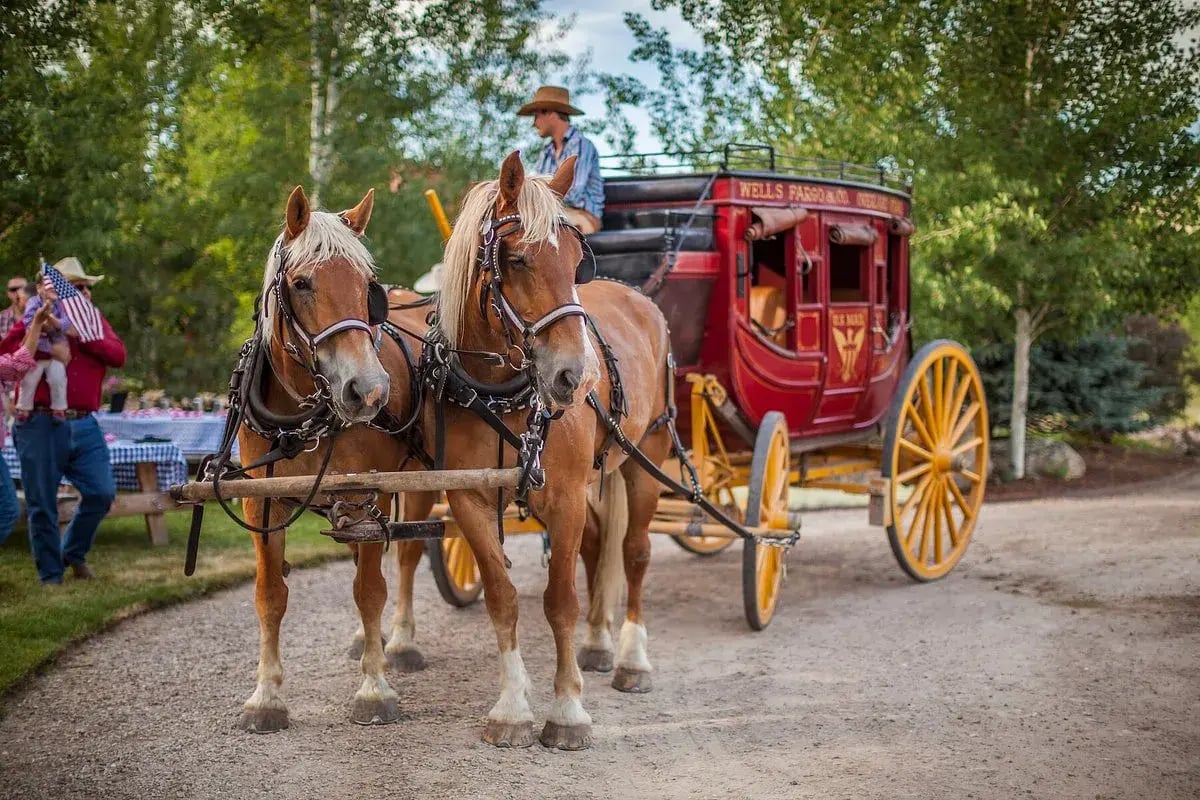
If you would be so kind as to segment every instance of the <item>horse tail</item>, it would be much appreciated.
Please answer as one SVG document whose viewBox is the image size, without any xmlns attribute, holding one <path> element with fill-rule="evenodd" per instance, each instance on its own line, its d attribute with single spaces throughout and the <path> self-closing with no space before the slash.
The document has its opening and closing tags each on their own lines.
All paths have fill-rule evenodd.
<svg viewBox="0 0 1200 800">
<path fill-rule="evenodd" d="M 628 497 L 625 477 L 618 468 L 603 478 L 604 490 L 600 495 L 600 482 L 593 483 L 588 490 L 588 503 L 599 522 L 601 547 L 588 614 L 589 627 L 594 631 L 602 628 L 611 631 L 615 608 L 620 600 L 625 576 L 623 546 L 629 523 Z"/>
</svg>

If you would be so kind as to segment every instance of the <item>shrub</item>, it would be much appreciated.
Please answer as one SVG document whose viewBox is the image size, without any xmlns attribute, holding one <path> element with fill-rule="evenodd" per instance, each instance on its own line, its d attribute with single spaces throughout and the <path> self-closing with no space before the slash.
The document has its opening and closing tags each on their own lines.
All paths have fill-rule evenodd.
<svg viewBox="0 0 1200 800">
<path fill-rule="evenodd" d="M 1124 337 L 1095 334 L 1069 344 L 1049 341 L 1033 346 L 1030 356 L 1029 426 L 1043 431 L 1070 430 L 1102 436 L 1139 430 L 1154 424 L 1162 419 L 1155 413 L 1164 392 L 1164 388 L 1144 385 L 1145 365 L 1130 358 L 1130 340 Z M 977 349 L 974 355 L 981 371 L 992 424 L 999 427 L 1011 427 L 1013 345 L 991 345 Z"/>
</svg>

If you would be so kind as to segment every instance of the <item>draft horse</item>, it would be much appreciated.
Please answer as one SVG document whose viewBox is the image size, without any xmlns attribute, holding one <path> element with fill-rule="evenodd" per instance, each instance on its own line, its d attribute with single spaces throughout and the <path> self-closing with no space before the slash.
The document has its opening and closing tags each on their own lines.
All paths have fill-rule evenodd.
<svg viewBox="0 0 1200 800">
<path fill-rule="evenodd" d="M 518 451 L 470 405 L 473 395 L 516 435 L 530 433 L 530 423 L 547 425 L 540 457 L 545 486 L 521 498 L 550 531 L 552 545 L 543 607 L 556 643 L 555 698 L 539 738 L 548 748 L 579 749 L 589 746 L 591 720 L 581 701 L 582 667 L 608 671 L 614 664 L 611 618 L 623 574 L 628 584 L 627 611 L 615 658 L 614 688 L 629 692 L 649 691 L 651 668 L 642 613 L 642 585 L 650 555 L 648 527 L 657 507 L 659 487 L 652 477 L 630 461 L 588 400 L 589 395 L 601 413 L 616 415 L 624 436 L 658 465 L 667 457 L 671 441 L 663 424 L 668 404 L 670 357 L 667 325 L 658 307 L 630 287 L 606 280 L 576 286 L 577 273 L 584 257 L 582 236 L 563 219 L 561 199 L 574 177 L 575 158 L 568 158 L 553 177 L 526 177 L 517 152 L 505 159 L 498 179 L 477 185 L 468 193 L 446 249 L 444 282 L 423 356 L 422 373 L 428 378 L 423 423 L 425 444 L 435 443 L 435 465 L 456 469 L 518 465 Z M 534 741 L 530 688 L 517 637 L 518 595 L 506 571 L 500 513 L 515 497 L 512 492 L 448 491 L 448 505 L 477 559 L 500 656 L 500 697 L 488 714 L 482 739 L 497 746 L 529 746 Z M 574 566 L 582 548 L 590 591 L 587 639 L 577 658 L 572 641 L 579 610 Z M 408 325 L 420 325 L 424 310 L 397 312 Z M 606 472 L 602 495 L 588 484 L 597 484 Z"/>
<path fill-rule="evenodd" d="M 272 433 L 301 427 L 321 407 L 328 416 L 320 437 L 306 443 L 307 451 L 271 463 L 275 477 L 396 470 L 407 452 L 406 446 L 383 426 L 367 427 L 382 417 L 402 421 L 414 411 L 417 400 L 409 384 L 410 365 L 399 340 L 382 334 L 379 327 L 387 315 L 386 294 L 375 278 L 373 259 L 361 240 L 373 208 L 373 190 L 355 207 L 337 214 L 311 210 L 302 188 L 297 186 L 287 201 L 285 227 L 268 256 L 258 310 L 257 344 L 265 364 L 244 389 L 252 412 L 238 431 L 242 464 L 256 463 L 272 451 Z M 388 594 L 381 566 L 383 543 L 356 544 L 353 592 L 364 632 L 361 659 L 363 681 L 353 699 L 352 720 L 364 724 L 396 722 L 399 717 L 397 698 L 384 674 L 388 663 L 405 672 L 424 667 L 423 657 L 413 644 L 412 579 L 422 551 L 421 542 L 399 543 L 400 581 L 396 623 L 385 651 L 381 639 L 381 616 Z M 260 627 L 260 651 L 256 689 L 245 703 L 239 726 L 250 732 L 272 732 L 288 727 L 288 710 L 280 691 L 283 679 L 278 636 L 287 605 L 286 528 L 294 509 L 284 503 L 246 497 L 243 504 L 246 521 L 268 532 L 253 534 L 256 551 L 255 603 Z M 267 475 L 267 465 L 247 471 L 252 478 Z"/>
</svg>

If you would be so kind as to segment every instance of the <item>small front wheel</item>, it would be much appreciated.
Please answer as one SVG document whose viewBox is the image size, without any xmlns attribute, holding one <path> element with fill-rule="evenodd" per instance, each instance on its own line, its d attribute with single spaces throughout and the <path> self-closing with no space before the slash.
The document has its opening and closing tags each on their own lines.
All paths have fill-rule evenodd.
<svg viewBox="0 0 1200 800">
<path fill-rule="evenodd" d="M 789 478 L 790 474 L 789 436 L 785 418 L 781 412 L 773 411 L 766 414 L 758 430 L 751 465 L 744 523 L 746 527 L 769 527 L 785 534 L 788 529 Z M 750 627 L 755 630 L 762 630 L 769 624 L 776 609 L 785 569 L 783 548 L 748 539 L 743 542 L 743 597 L 745 614 Z"/>
</svg>

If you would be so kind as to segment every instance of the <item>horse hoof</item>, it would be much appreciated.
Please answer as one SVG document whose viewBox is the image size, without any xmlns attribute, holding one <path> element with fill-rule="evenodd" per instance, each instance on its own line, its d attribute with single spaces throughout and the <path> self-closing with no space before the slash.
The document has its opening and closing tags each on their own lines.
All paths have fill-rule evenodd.
<svg viewBox="0 0 1200 800">
<path fill-rule="evenodd" d="M 426 662 L 420 651 L 414 648 L 407 648 L 402 650 L 390 652 L 385 652 L 389 667 L 403 673 L 411 673 L 421 671 L 426 668 Z"/>
<path fill-rule="evenodd" d="M 540 737 L 540 742 L 544 747 L 571 751 L 582 750 L 590 747 L 592 743 L 591 730 L 591 724 L 585 724 L 565 726 L 547 720 Z"/>
<path fill-rule="evenodd" d="M 400 715 L 397 697 L 380 699 L 355 699 L 351 716 L 353 722 L 360 725 L 381 725 L 399 722 Z"/>
<path fill-rule="evenodd" d="M 651 672 L 634 671 L 624 667 L 616 668 L 611 687 L 619 691 L 627 693 L 649 693 L 652 687 Z"/>
<path fill-rule="evenodd" d="M 482 737 L 483 741 L 498 747 L 522 748 L 532 746 L 534 739 L 532 721 L 511 723 L 488 719 Z"/>
<path fill-rule="evenodd" d="M 239 719 L 238 725 L 241 730 L 251 733 L 260 734 L 274 733 L 289 727 L 289 716 L 286 708 L 281 708 L 263 707 L 265 708 L 245 709 Z"/>
<path fill-rule="evenodd" d="M 608 650 L 580 648 L 577 655 L 578 667 L 583 671 L 592 671 L 602 673 L 607 673 L 613 670 L 613 652 Z"/>
<path fill-rule="evenodd" d="M 357 660 L 361 659 L 364 651 L 364 640 L 356 637 L 347 651 L 347 657 L 352 660 Z M 381 646 L 386 646 L 386 639 L 381 638 Z"/>
</svg>

